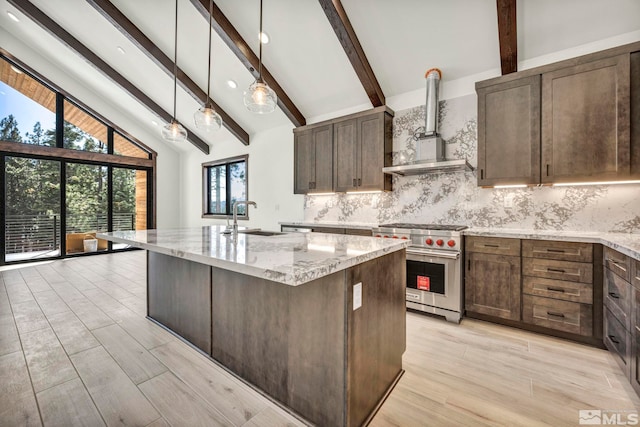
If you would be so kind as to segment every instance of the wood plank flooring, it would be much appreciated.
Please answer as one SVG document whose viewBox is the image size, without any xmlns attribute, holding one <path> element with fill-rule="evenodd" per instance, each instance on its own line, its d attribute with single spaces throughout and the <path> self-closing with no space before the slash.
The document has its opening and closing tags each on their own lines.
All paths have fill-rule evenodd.
<svg viewBox="0 0 640 427">
<path fill-rule="evenodd" d="M 0 426 L 183 426 L 298 426 L 300 421 L 163 329 L 145 318 L 146 288 L 146 253 L 139 251 L 1 268 L 0 276 Z M 626 381 L 611 355 L 606 351 L 480 321 L 466 319 L 459 325 L 414 313 L 407 313 L 407 350 L 402 361 L 406 372 L 373 420 L 371 426 L 577 426 L 580 409 L 640 410 L 640 401 Z"/>
</svg>

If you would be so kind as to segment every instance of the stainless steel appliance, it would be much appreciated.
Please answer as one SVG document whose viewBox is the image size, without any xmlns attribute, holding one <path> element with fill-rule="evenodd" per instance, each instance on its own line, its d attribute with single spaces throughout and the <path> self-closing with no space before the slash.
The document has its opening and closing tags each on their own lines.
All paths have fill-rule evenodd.
<svg viewBox="0 0 640 427">
<path fill-rule="evenodd" d="M 462 315 L 463 305 L 462 273 L 463 239 L 461 232 L 467 226 L 451 225 L 394 223 L 381 225 L 373 230 L 375 238 L 392 238 L 410 240 L 411 244 L 407 249 L 407 280 L 406 299 L 408 308 L 443 316 L 449 321 L 459 323 Z"/>
</svg>

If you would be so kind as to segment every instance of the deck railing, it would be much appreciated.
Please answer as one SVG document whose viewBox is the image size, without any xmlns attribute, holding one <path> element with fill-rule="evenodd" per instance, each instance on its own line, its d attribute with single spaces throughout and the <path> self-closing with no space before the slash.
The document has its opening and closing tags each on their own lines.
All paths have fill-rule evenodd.
<svg viewBox="0 0 640 427">
<path fill-rule="evenodd" d="M 60 238 L 61 230 L 59 213 L 50 215 L 7 215 L 5 226 L 5 254 L 13 254 L 40 251 L 52 251 L 60 248 Z M 108 221 L 106 213 L 96 215 L 66 215 L 67 224 L 66 233 L 72 233 L 93 232 L 103 230 L 108 230 Z M 135 230 L 135 213 L 113 213 L 113 230 Z"/>
</svg>

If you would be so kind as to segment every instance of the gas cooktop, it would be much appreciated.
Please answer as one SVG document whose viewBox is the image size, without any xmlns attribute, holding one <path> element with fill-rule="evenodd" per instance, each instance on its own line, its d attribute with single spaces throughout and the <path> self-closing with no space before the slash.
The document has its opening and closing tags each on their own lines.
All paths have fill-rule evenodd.
<svg viewBox="0 0 640 427">
<path fill-rule="evenodd" d="M 379 228 L 392 228 L 411 229 L 432 230 L 455 231 L 460 231 L 468 228 L 467 226 L 459 225 L 426 224 L 400 223 L 393 223 L 389 224 L 385 224 L 379 225 Z"/>
</svg>

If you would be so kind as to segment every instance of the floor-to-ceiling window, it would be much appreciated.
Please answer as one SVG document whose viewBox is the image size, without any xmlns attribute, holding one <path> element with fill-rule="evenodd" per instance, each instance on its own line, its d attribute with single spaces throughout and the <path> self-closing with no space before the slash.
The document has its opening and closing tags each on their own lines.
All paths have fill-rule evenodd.
<svg viewBox="0 0 640 427">
<path fill-rule="evenodd" d="M 125 249 L 126 245 L 112 244 L 96 237 L 96 233 L 104 231 L 145 229 L 153 226 L 153 182 L 155 163 L 155 153 L 60 91 L 53 89 L 50 83 L 45 84 L 13 60 L 2 56 L 0 60 L 0 161 L 4 172 L 0 177 L 1 214 L 0 247 L 0 263 L 15 262 Z"/>
</svg>

